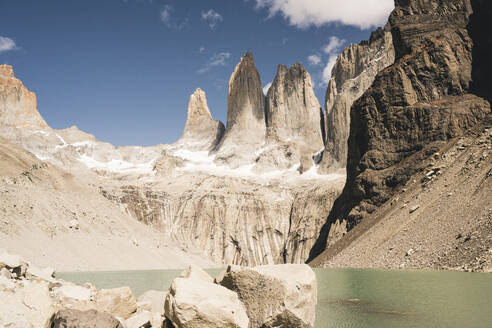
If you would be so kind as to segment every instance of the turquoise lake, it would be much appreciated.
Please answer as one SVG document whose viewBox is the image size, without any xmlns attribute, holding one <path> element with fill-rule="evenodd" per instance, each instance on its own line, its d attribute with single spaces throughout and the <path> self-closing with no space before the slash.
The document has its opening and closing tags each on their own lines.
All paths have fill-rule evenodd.
<svg viewBox="0 0 492 328">
<path fill-rule="evenodd" d="M 424 271 L 396 271 L 341 269 L 315 269 L 318 281 L 318 301 L 316 323 L 316 328 L 459 328 L 492 328 L 492 274 Z M 77 283 L 90 282 L 100 289 L 129 286 L 137 296 L 148 290 L 167 290 L 171 282 L 183 270 L 160 270 L 156 271 L 79 272 L 57 274 L 58 278 Z M 214 277 L 221 270 L 206 270 Z"/>
</svg>

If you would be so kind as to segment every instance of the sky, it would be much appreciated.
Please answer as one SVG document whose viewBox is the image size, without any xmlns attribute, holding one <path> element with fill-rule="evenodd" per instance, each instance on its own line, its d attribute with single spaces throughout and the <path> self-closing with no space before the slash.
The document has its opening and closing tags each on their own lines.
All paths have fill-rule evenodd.
<svg viewBox="0 0 492 328">
<path fill-rule="evenodd" d="M 227 113 L 227 87 L 230 76 L 245 51 L 252 51 L 265 91 L 274 78 L 278 64 L 289 66 L 296 62 L 302 63 L 311 74 L 318 99 L 323 106 L 327 82 L 337 55 L 347 45 L 368 39 L 372 30 L 385 24 L 393 6 L 393 0 L 44 0 L 0 0 L 0 64 L 12 64 L 16 75 L 28 89 L 36 93 L 39 111 L 51 127 L 61 129 L 74 125 L 104 141 L 117 145 L 150 145 L 175 142 L 181 135 L 184 127 L 189 97 L 197 87 L 206 91 L 209 108 L 214 118 L 225 122 Z"/>
</svg>

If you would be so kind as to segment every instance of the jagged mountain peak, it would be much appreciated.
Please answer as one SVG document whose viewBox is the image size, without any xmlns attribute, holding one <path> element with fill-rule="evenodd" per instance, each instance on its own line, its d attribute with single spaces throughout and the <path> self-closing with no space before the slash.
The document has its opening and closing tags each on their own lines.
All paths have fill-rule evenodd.
<svg viewBox="0 0 492 328">
<path fill-rule="evenodd" d="M 50 129 L 37 110 L 37 104 L 36 95 L 25 87 L 20 80 L 15 77 L 13 67 L 9 65 L 0 65 L 0 125 L 38 130 Z"/>
</svg>

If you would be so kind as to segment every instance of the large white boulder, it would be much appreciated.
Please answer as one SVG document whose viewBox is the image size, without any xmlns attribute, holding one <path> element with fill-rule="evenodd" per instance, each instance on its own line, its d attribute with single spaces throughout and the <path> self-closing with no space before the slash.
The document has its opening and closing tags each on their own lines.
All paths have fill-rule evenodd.
<svg viewBox="0 0 492 328">
<path fill-rule="evenodd" d="M 218 328 L 224 327 L 231 328 L 248 328 L 249 321 L 243 304 L 240 302 L 236 293 L 219 285 L 199 279 L 185 278 L 176 278 L 171 285 L 165 304 L 165 316 L 172 322 L 176 328 L 194 328 L 198 327 L 205 328 L 211 327 Z"/>
<path fill-rule="evenodd" d="M 250 322 L 250 328 L 262 327 L 267 328 L 273 327 L 280 328 L 314 327 L 317 298 L 317 283 L 315 274 L 309 266 L 302 264 L 287 264 L 281 265 L 260 266 L 252 268 L 229 266 L 227 270 L 218 280 L 220 284 L 237 293 L 240 299 L 245 306 Z"/>
<path fill-rule="evenodd" d="M 190 265 L 186 270 L 181 273 L 179 277 L 182 278 L 188 278 L 201 280 L 212 283 L 213 279 L 209 274 L 199 267 L 195 265 Z"/>
<path fill-rule="evenodd" d="M 121 288 L 107 289 L 103 289 L 97 292 L 95 296 L 95 301 L 97 310 L 107 312 L 124 319 L 128 319 L 132 314 L 136 312 L 137 308 L 137 304 L 136 298 L 129 287 L 119 287 Z"/>
</svg>

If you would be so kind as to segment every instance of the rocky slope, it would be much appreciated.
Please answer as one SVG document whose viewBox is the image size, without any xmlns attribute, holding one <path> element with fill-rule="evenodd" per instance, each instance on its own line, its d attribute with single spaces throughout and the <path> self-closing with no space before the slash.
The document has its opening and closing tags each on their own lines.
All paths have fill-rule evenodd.
<svg viewBox="0 0 492 328">
<path fill-rule="evenodd" d="M 205 93 L 199 89 L 190 97 L 187 120 L 182 138 L 175 144 L 150 147 L 115 147 L 79 130 L 75 127 L 63 130 L 36 127 L 29 129 L 0 124 L 0 134 L 33 153 L 39 162 L 44 161 L 60 167 L 83 181 L 90 181 L 92 193 L 95 189 L 116 208 L 140 222 L 152 227 L 160 240 L 170 240 L 172 244 L 191 251 L 199 249 L 201 254 L 215 263 L 252 265 L 290 262 L 299 263 L 304 262 L 320 231 L 323 221 L 343 186 L 344 176 L 339 174 L 321 175 L 316 173 L 313 157 L 323 146 L 321 121 L 319 104 L 314 95 L 309 74 L 298 63 L 290 69 L 280 69 L 268 103 L 262 93 L 261 84 L 251 54 L 245 54 L 232 76 L 229 93 L 228 127 L 222 139 L 218 140 L 224 131 L 222 123 L 213 120 L 207 105 Z M 80 195 L 80 207 L 97 202 Z M 63 202 L 50 204 L 55 207 L 53 217 L 59 217 L 58 208 L 64 206 Z M 157 242 L 155 238 L 139 237 L 140 244 Z M 267 122 L 258 112 L 265 113 L 267 102 L 271 120 Z M 23 216 L 25 212 L 13 209 L 12 216 Z M 268 126 L 272 128 L 268 141 L 265 135 Z M 105 214 L 109 220 L 118 213 Z M 6 231 L 13 241 L 16 237 L 10 231 Z M 41 201 L 49 202 L 50 194 Z M 32 196 L 34 203 L 39 196 Z M 17 192 L 10 200 L 16 200 Z M 231 156 L 223 157 L 229 151 Z M 27 194 L 33 190 L 26 188 Z"/>
<path fill-rule="evenodd" d="M 381 207 L 416 174 L 425 169 L 425 161 L 443 148 L 446 142 L 469 134 L 475 128 L 479 129 L 485 124 L 490 113 L 490 103 L 470 92 L 481 87 L 471 88 L 473 71 L 481 68 L 474 66 L 473 47 L 483 41 L 479 38 L 471 40 L 468 27 L 474 24 L 469 18 L 477 19 L 488 12 L 472 12 L 482 1 L 456 0 L 443 2 L 439 1 L 419 1 L 397 0 L 395 9 L 389 19 L 395 52 L 395 63 L 378 73 L 372 85 L 351 107 L 351 121 L 348 148 L 347 181 L 342 194 L 335 204 L 328 218 L 321 235 L 311 253 L 311 259 L 322 253 L 328 247 L 322 262 L 330 259 L 330 247 L 349 230 L 360 223 L 383 214 Z M 446 213 L 433 215 L 435 219 L 439 218 L 446 219 Z M 477 207 L 483 206 L 482 200 L 477 199 Z"/>
<path fill-rule="evenodd" d="M 90 186 L 81 179 L 55 166 L 39 160 L 32 154 L 0 137 L 0 243 L 0 247 L 22 255 L 26 259 L 45 266 L 54 265 L 59 269 L 64 271 L 85 270 L 114 270 L 179 268 L 192 263 L 213 267 L 214 263 L 204 260 L 195 249 L 195 256 L 190 246 L 188 253 L 183 251 L 179 245 L 170 241 L 162 234 L 137 221 L 124 213 L 113 203 L 102 196 L 96 187 Z"/>
<path fill-rule="evenodd" d="M 342 53 L 338 56 L 337 61 L 332 71 L 332 75 L 327 88 L 325 102 L 326 145 L 319 169 L 322 173 L 346 167 L 347 153 L 347 144 L 350 128 L 350 109 L 353 103 L 370 87 L 378 73 L 385 68 L 394 63 L 395 56 L 391 32 L 388 25 L 383 29 L 378 29 L 372 33 L 369 41 L 364 41 L 359 44 L 353 44 L 345 48 Z"/>
</svg>

